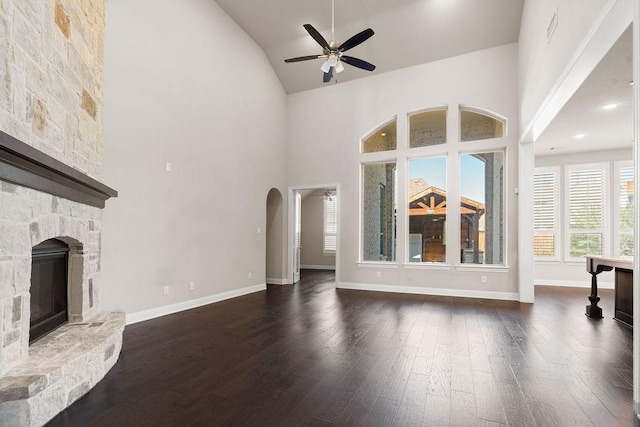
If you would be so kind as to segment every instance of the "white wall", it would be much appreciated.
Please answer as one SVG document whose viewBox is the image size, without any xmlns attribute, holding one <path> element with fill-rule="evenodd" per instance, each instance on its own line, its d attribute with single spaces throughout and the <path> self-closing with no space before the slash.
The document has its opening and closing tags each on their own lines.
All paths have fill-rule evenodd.
<svg viewBox="0 0 640 427">
<path fill-rule="evenodd" d="M 335 254 L 324 254 L 323 248 L 324 234 L 324 203 L 323 194 L 325 190 L 317 190 L 302 199 L 301 208 L 301 268 L 318 268 L 325 267 L 329 269 L 335 268 Z"/>
<path fill-rule="evenodd" d="M 522 132 L 531 123 L 535 115 L 573 59 L 595 22 L 617 0 L 529 0 L 524 3 L 519 39 L 519 69 L 520 123 Z M 547 28 L 556 10 L 558 14 L 558 25 L 550 41 L 547 43 Z"/>
<path fill-rule="evenodd" d="M 562 206 L 565 199 L 565 185 L 563 169 L 565 165 L 573 165 L 597 163 L 609 163 L 609 175 L 607 179 L 607 186 L 609 197 L 609 202 L 607 214 L 611 219 L 611 231 L 615 228 L 615 219 L 613 205 L 617 201 L 613 199 L 615 183 L 613 179 L 615 161 L 632 161 L 632 149 L 625 149 L 588 152 L 536 157 L 535 167 L 551 167 L 556 166 L 560 167 L 559 185 L 558 189 L 560 194 L 559 199 Z M 586 262 L 564 261 L 564 251 L 566 253 L 564 233 L 564 222 L 559 233 L 561 259 L 557 261 L 535 261 L 535 284 L 578 286 L 591 287 L 591 276 L 586 271 Z M 614 278 L 613 272 L 604 272 L 598 275 L 598 286 L 607 287 L 613 288 Z M 608 245 L 613 248 L 613 236 L 610 232 Z M 559 220 L 563 222 L 564 216 Z"/>
<path fill-rule="evenodd" d="M 119 191 L 119 198 L 109 201 L 104 217 L 102 307 L 108 309 L 122 309 L 132 313 L 265 284 L 265 233 L 257 234 L 258 227 L 265 228 L 267 192 L 274 186 L 285 195 L 286 96 L 262 50 L 213 0 L 159 0 L 152 2 L 141 0 L 107 0 L 106 6 L 105 77 L 105 167 L 104 180 Z M 171 162 L 173 171 L 165 173 L 165 162 Z M 170 295 L 163 295 L 162 286 L 170 286 Z M 189 291 L 189 282 L 195 282 L 195 291 Z"/>
<path fill-rule="evenodd" d="M 517 45 L 511 44 L 470 54 L 378 75 L 320 89 L 289 95 L 288 138 L 289 186 L 303 186 L 326 182 L 337 182 L 341 184 L 339 270 L 341 286 L 358 285 L 375 285 L 399 290 L 404 287 L 426 292 L 442 288 L 453 294 L 464 294 L 490 292 L 493 296 L 512 298 L 517 291 L 517 205 L 514 193 L 516 184 L 518 121 L 517 74 Z M 360 213 L 359 190 L 359 142 L 362 137 L 395 116 L 401 121 L 406 119 L 406 113 L 432 106 L 449 105 L 448 128 L 457 134 L 458 104 L 485 108 L 507 117 L 509 121 L 507 173 L 505 183 L 507 198 L 507 227 L 506 256 L 509 268 L 505 270 L 457 268 L 453 259 L 449 269 L 415 268 L 403 264 L 405 237 L 400 230 L 398 243 L 400 264 L 387 268 L 376 264 L 371 268 L 359 265 L 359 217 Z M 448 189 L 450 196 L 457 193 L 457 177 L 448 173 Z M 487 275 L 487 283 L 481 283 L 480 275 Z M 398 135 L 398 141 L 404 141 L 404 135 Z"/>
</svg>

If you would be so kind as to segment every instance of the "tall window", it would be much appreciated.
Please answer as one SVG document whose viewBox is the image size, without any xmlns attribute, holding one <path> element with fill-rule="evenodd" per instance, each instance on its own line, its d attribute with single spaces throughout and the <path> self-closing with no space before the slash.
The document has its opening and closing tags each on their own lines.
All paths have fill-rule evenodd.
<svg viewBox="0 0 640 427">
<path fill-rule="evenodd" d="M 397 262 L 396 246 L 400 243 L 401 262 L 413 263 L 408 269 L 450 269 L 452 264 L 456 270 L 467 271 L 486 265 L 498 271 L 506 264 L 505 213 L 505 173 L 507 138 L 507 120 L 497 114 L 476 108 L 446 105 L 433 105 L 418 111 L 408 112 L 403 120 L 392 119 L 362 139 L 360 158 L 362 186 L 360 190 L 362 215 L 361 242 L 361 261 Z M 457 126 L 460 131 L 460 136 L 450 120 L 450 114 L 459 119 Z M 428 265 L 433 263 L 445 263 L 450 265 Z M 398 176 L 402 181 L 397 188 Z"/>
<path fill-rule="evenodd" d="M 326 254 L 335 254 L 337 245 L 337 202 L 335 194 L 324 196 L 324 210 L 323 233 L 323 252 Z"/>
<path fill-rule="evenodd" d="M 363 165 L 363 187 L 362 191 L 364 204 L 363 209 L 363 261 L 395 261 L 396 247 L 396 225 L 395 204 L 396 182 L 396 162 L 387 162 L 385 163 L 367 164 Z"/>
<path fill-rule="evenodd" d="M 567 169 L 566 183 L 567 187 L 568 229 L 569 242 L 568 246 L 569 258 L 581 258 L 587 255 L 604 255 L 606 251 L 605 245 L 606 239 L 605 231 L 606 227 L 605 208 L 605 173 L 607 169 L 606 165 L 586 165 L 582 167 L 573 166 Z"/>
<path fill-rule="evenodd" d="M 504 193 L 503 189 L 504 169 L 504 151 L 466 154 L 460 155 L 461 187 L 460 211 L 461 215 L 460 231 L 461 263 L 486 264 L 503 264 L 504 254 L 504 228 L 503 223 Z"/>
<path fill-rule="evenodd" d="M 409 262 L 446 262 L 446 215 L 447 211 L 446 166 L 446 157 L 432 157 L 434 158 L 413 159 L 409 160 L 408 204 L 409 220 Z"/>
<path fill-rule="evenodd" d="M 618 254 L 624 256 L 633 256 L 634 242 L 633 224 L 634 216 L 633 200 L 634 184 L 634 173 L 632 166 L 618 166 L 617 170 L 618 180 L 618 227 L 617 231 L 618 235 Z"/>
<path fill-rule="evenodd" d="M 534 256 L 539 258 L 558 259 L 557 248 L 557 241 L 558 237 L 557 227 L 558 223 L 557 214 L 558 206 L 557 201 L 558 187 L 558 174 L 557 170 L 538 170 L 534 176 Z"/>
</svg>

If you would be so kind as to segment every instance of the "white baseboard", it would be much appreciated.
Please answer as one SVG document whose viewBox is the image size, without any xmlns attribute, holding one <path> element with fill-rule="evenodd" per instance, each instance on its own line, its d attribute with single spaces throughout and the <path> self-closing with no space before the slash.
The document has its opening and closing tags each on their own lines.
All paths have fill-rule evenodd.
<svg viewBox="0 0 640 427">
<path fill-rule="evenodd" d="M 349 283 L 341 282 L 337 284 L 337 288 L 348 289 L 383 292 L 402 293 L 441 296 L 447 296 L 475 298 L 502 300 L 509 300 L 518 301 L 519 297 L 518 293 L 504 292 L 486 291 L 438 288 L 429 288 L 406 286 L 383 285 L 375 284 Z"/>
<path fill-rule="evenodd" d="M 148 320 L 183 311 L 237 297 L 261 291 L 266 289 L 266 284 L 260 284 L 239 289 L 211 295 L 196 299 L 181 302 L 133 313 L 127 313 L 126 318 L 126 324 L 128 325 Z"/>
<path fill-rule="evenodd" d="M 335 265 L 302 265 L 301 263 L 300 268 L 302 269 L 306 269 L 325 270 L 335 270 Z"/>
<path fill-rule="evenodd" d="M 566 287 L 591 288 L 591 281 L 575 281 L 553 280 L 549 280 L 538 279 L 534 280 L 534 286 L 551 286 Z M 602 282 L 598 281 L 598 289 L 614 289 L 616 285 L 612 282 Z"/>
<path fill-rule="evenodd" d="M 266 282 L 267 284 L 280 285 L 285 285 L 289 284 L 287 279 L 271 278 L 266 278 Z"/>
</svg>

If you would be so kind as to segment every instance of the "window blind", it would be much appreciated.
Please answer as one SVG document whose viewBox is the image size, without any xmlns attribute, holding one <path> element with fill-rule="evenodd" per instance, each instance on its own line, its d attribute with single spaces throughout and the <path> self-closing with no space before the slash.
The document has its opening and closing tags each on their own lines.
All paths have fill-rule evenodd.
<svg viewBox="0 0 640 427">
<path fill-rule="evenodd" d="M 573 170 L 568 173 L 568 202 L 569 224 L 569 251 L 571 257 L 581 257 L 587 255 L 602 255 L 604 238 L 604 169 L 596 169 Z"/>
<path fill-rule="evenodd" d="M 323 249 L 325 253 L 335 253 L 337 246 L 337 201 L 335 195 L 330 199 L 324 199 L 324 228 L 323 232 L 324 236 L 324 240 Z"/>
<path fill-rule="evenodd" d="M 553 171 L 552 172 L 538 173 L 534 175 L 534 255 L 544 257 L 555 256 L 556 218 L 557 207 L 555 202 L 556 188 L 556 175 Z"/>
</svg>

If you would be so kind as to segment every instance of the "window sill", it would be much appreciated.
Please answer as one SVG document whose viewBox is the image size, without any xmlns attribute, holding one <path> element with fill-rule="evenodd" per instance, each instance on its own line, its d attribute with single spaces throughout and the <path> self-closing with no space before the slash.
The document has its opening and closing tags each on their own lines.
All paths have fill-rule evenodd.
<svg viewBox="0 0 640 427">
<path fill-rule="evenodd" d="M 507 273 L 510 271 L 510 267 L 506 266 L 495 265 L 491 265 L 475 264 L 477 265 L 469 264 L 455 264 L 456 271 L 476 271 L 474 272 L 482 271 L 486 272 Z"/>
<path fill-rule="evenodd" d="M 534 259 L 534 263 L 536 264 L 543 265 L 556 265 L 560 264 L 560 260 L 558 259 Z"/>
<path fill-rule="evenodd" d="M 374 268 L 392 269 L 396 269 L 400 266 L 397 263 L 393 262 L 372 261 L 370 262 L 363 261 L 357 263 L 357 267 Z"/>
<path fill-rule="evenodd" d="M 422 262 L 420 263 L 404 263 L 403 266 L 404 269 L 417 270 L 440 270 L 447 271 L 451 270 L 451 265 L 444 263 L 435 263 L 437 262 L 430 263 Z"/>
</svg>

